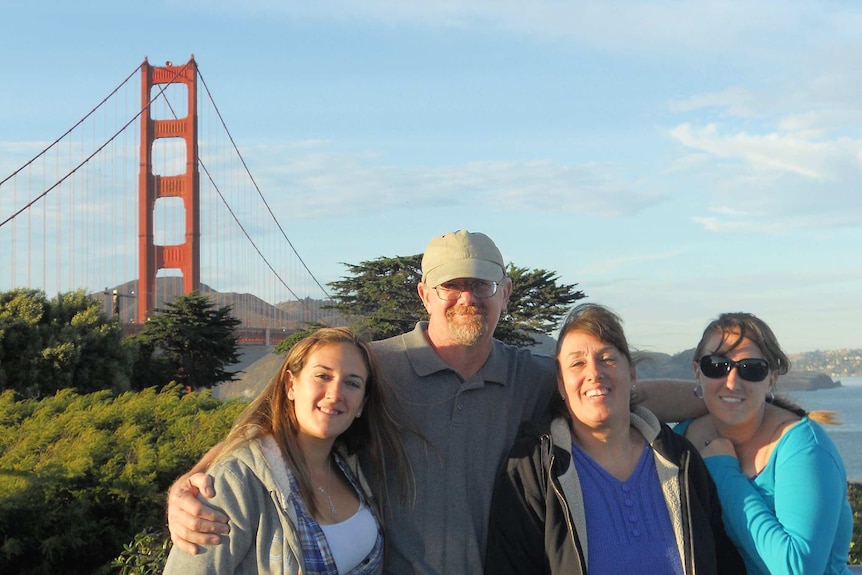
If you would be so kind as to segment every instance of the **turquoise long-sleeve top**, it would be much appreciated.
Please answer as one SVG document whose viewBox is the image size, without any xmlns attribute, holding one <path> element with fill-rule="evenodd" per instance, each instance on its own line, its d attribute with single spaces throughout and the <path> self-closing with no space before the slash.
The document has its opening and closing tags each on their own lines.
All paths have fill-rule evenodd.
<svg viewBox="0 0 862 575">
<path fill-rule="evenodd" d="M 823 427 L 804 416 L 780 438 L 763 470 L 752 479 L 742 473 L 737 458 L 727 455 L 716 455 L 704 459 L 717 488 L 726 530 L 743 557 L 749 574 L 784 575 L 850 574 L 847 563 L 853 525 L 852 513 L 847 496 L 846 471 L 839 452 Z M 691 419 L 677 425 L 674 430 L 684 435 Z"/>
</svg>

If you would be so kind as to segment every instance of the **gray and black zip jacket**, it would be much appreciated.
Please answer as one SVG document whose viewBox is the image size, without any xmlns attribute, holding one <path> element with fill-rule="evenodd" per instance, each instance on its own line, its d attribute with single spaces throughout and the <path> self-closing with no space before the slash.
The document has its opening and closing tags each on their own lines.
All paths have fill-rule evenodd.
<svg viewBox="0 0 862 575">
<path fill-rule="evenodd" d="M 566 419 L 556 418 L 547 427 L 525 422 L 511 451 L 505 468 L 497 479 L 492 503 L 485 571 L 487 575 L 537 575 L 586 574 L 588 561 L 587 533 L 582 491 L 571 453 L 571 431 Z M 651 447 L 662 491 L 669 510 L 682 565 L 687 575 L 745 574 L 744 563 L 725 531 L 721 518 L 721 509 L 715 486 L 700 455 L 690 442 L 659 422 L 652 413 L 640 406 L 632 409 L 631 425 L 642 434 Z M 637 565 L 632 565 L 632 573 L 637 572 Z"/>
</svg>

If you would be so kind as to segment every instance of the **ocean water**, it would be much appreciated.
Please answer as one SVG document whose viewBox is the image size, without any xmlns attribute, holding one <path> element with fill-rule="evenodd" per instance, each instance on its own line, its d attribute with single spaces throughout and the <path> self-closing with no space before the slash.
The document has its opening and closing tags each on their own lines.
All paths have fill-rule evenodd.
<svg viewBox="0 0 862 575">
<path fill-rule="evenodd" d="M 797 391 L 785 393 L 805 409 L 809 411 L 820 409 L 835 411 L 842 425 L 823 425 L 835 443 L 843 458 L 849 481 L 862 482 L 862 377 L 856 377 L 837 377 L 832 379 L 841 381 L 842 387 L 812 391 Z"/>
</svg>

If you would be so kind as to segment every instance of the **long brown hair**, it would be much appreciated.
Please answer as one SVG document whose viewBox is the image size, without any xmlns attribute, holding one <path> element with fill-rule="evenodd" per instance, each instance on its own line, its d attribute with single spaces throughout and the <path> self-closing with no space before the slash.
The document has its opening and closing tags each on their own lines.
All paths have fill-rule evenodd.
<svg viewBox="0 0 862 575">
<path fill-rule="evenodd" d="M 413 473 L 398 434 L 408 429 L 401 414 L 396 412 L 391 404 L 398 401 L 369 344 L 346 327 L 320 329 L 298 342 L 291 348 L 277 373 L 254 400 L 241 412 L 223 444 L 217 460 L 250 441 L 270 434 L 280 449 L 285 460 L 296 478 L 302 498 L 312 514 L 318 513 L 309 470 L 297 441 L 299 427 L 293 402 L 288 399 L 286 383 L 290 373 L 298 377 L 311 353 L 325 346 L 343 343 L 355 346 L 361 355 L 368 373 L 362 417 L 357 418 L 335 441 L 334 446 L 354 455 L 361 448 L 367 453 L 371 465 L 363 468 L 373 476 L 376 484 L 384 486 L 375 499 L 379 518 L 380 507 L 385 506 L 390 488 L 384 469 L 390 458 L 395 469 L 403 470 L 398 476 L 401 497 L 412 497 Z"/>
</svg>

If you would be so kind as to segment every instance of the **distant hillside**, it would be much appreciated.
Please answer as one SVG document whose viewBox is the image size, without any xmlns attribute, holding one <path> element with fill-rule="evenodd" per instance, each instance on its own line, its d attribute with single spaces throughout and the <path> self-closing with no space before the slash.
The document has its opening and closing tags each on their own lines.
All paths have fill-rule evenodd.
<svg viewBox="0 0 862 575">
<path fill-rule="evenodd" d="M 784 389 L 815 389 L 836 387 L 840 386 L 840 376 L 862 376 L 862 350 L 850 350 L 819 351 L 788 355 L 791 362 L 791 371 L 780 378 L 779 386 Z M 674 355 L 654 352 L 640 352 L 635 355 L 640 360 L 637 369 L 639 378 L 647 379 L 652 378 L 693 379 L 692 360 L 695 348 Z M 555 352 L 555 340 L 547 336 L 539 336 L 540 344 L 532 348 L 534 352 L 553 356 Z"/>
<path fill-rule="evenodd" d="M 815 351 L 789 355 L 793 365 L 805 369 L 827 373 L 833 377 L 850 376 L 862 376 L 862 349 L 844 349 L 828 351 Z"/>
<path fill-rule="evenodd" d="M 237 381 L 225 383 L 214 389 L 214 395 L 223 399 L 232 399 L 237 398 L 250 399 L 256 396 L 278 369 L 284 357 L 272 353 L 272 347 L 254 346 L 244 346 L 241 361 L 231 369 L 241 370 Z M 637 367 L 638 377 L 643 379 L 662 378 L 690 380 L 694 378 L 691 364 L 694 348 L 673 356 L 661 353 L 640 353 L 635 356 L 639 362 Z M 780 378 L 778 388 L 786 390 L 807 390 L 831 388 L 840 386 L 840 381 L 834 380 L 827 374 L 805 368 L 804 362 L 800 365 L 794 365 L 790 373 Z M 555 351 L 555 341 L 548 336 L 539 337 L 540 344 L 532 348 L 535 353 L 553 356 Z M 796 361 L 791 356 L 791 362 Z"/>
<path fill-rule="evenodd" d="M 652 352 L 642 352 L 637 355 L 638 361 L 637 371 L 639 378 L 647 379 L 654 378 L 693 379 L 692 363 L 694 352 L 694 348 L 674 355 Z M 835 381 L 830 374 L 812 368 L 801 358 L 790 356 L 791 370 L 786 375 L 779 377 L 778 389 L 791 390 L 807 390 L 833 388 L 841 386 L 840 381 Z"/>
<path fill-rule="evenodd" d="M 321 309 L 330 302 L 310 298 L 279 303 L 274 305 L 248 293 L 219 293 L 202 284 L 201 293 L 212 294 L 217 306 L 231 306 L 234 316 L 250 327 L 268 327 L 291 332 L 304 327 L 304 322 L 323 316 L 330 325 L 345 325 L 345 319 L 331 310 Z M 780 385 L 785 389 L 816 389 L 840 386 L 840 376 L 862 376 L 862 348 L 826 351 L 815 351 L 791 355 L 792 371 L 781 378 Z M 266 382 L 278 366 L 280 360 L 270 353 L 254 357 L 261 352 L 259 347 L 257 351 L 248 350 L 242 368 L 241 381 L 224 384 L 222 391 L 224 397 L 253 396 Z M 669 378 L 692 379 L 691 361 L 694 349 L 690 349 L 675 355 L 653 352 L 639 353 L 638 378 Z M 102 301 L 106 314 L 112 314 L 112 290 L 117 289 L 120 294 L 120 314 L 123 322 L 131 322 L 136 310 L 137 281 L 131 281 L 90 295 Z M 183 293 L 182 277 L 157 278 L 155 308 L 162 308 L 175 297 Z M 540 342 L 531 349 L 536 353 L 553 356 L 555 349 L 555 338 L 540 335 L 535 337 Z"/>
<path fill-rule="evenodd" d="M 332 310 L 321 309 L 330 302 L 308 298 L 284 302 L 273 305 L 252 294 L 228 292 L 223 293 L 215 291 L 205 284 L 201 284 L 200 293 L 211 295 L 217 307 L 230 306 L 234 317 L 242 321 L 245 327 L 267 327 L 291 332 L 304 327 L 304 322 L 315 320 L 324 316 L 330 325 L 344 325 L 344 319 Z M 133 321 L 137 308 L 138 281 L 134 280 L 90 295 L 101 301 L 107 314 L 112 314 L 112 290 L 116 288 L 121 296 L 120 301 L 120 317 L 125 324 Z M 155 308 L 164 308 L 165 304 L 184 292 L 182 277 L 163 277 L 156 280 Z"/>
<path fill-rule="evenodd" d="M 787 389 L 810 389 L 840 386 L 840 376 L 862 376 L 862 349 L 844 349 L 840 350 L 807 352 L 800 354 L 790 354 L 791 371 L 781 379 L 781 383 Z M 693 378 L 692 363 L 694 348 L 672 355 L 655 352 L 638 352 L 637 356 L 641 362 L 638 366 L 638 378 L 660 378 L 689 379 Z M 535 353 L 553 356 L 555 352 L 556 341 L 553 337 L 539 335 L 534 337 L 540 342 L 531 349 Z"/>
</svg>

